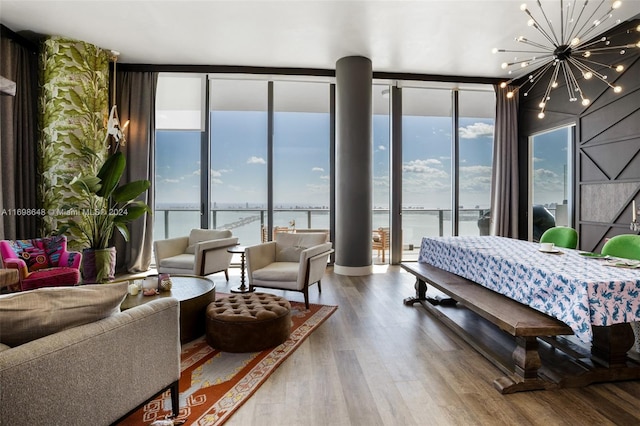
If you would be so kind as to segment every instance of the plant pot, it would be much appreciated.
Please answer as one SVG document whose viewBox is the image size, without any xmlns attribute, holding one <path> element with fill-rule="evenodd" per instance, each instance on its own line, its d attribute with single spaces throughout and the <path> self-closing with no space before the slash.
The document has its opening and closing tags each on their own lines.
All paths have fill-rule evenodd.
<svg viewBox="0 0 640 426">
<path fill-rule="evenodd" d="M 85 284 L 92 283 L 103 283 L 113 281 L 115 278 L 116 256 L 116 248 L 114 247 L 103 249 L 83 249 L 82 270 L 83 281 Z"/>
</svg>

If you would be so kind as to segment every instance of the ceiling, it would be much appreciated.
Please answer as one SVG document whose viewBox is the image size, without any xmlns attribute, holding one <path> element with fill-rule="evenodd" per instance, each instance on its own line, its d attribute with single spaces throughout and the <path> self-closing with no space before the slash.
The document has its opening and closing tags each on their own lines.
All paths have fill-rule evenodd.
<svg viewBox="0 0 640 426">
<path fill-rule="evenodd" d="M 44 35 L 57 35 L 86 41 L 103 48 L 121 52 L 119 63 L 252 66 L 334 69 L 337 60 L 346 56 L 359 55 L 371 58 L 374 71 L 479 77 L 507 77 L 499 64 L 513 59 L 513 54 L 491 54 L 493 47 L 512 49 L 522 48 L 513 39 L 521 34 L 533 39 L 535 31 L 527 26 L 528 17 L 519 9 L 520 1 L 495 0 L 350 1 L 346 0 L 248 1 L 183 0 L 179 1 L 109 0 L 58 1 L 52 0 L 0 0 L 0 22 L 12 30 L 28 38 Z M 616 20 L 627 20 L 640 15 L 640 0 L 626 0 L 610 20 L 597 29 L 602 32 L 614 25 Z M 551 20 L 559 8 L 560 1 L 541 1 Z M 535 9 L 535 2 L 531 0 L 530 9 Z"/>
</svg>

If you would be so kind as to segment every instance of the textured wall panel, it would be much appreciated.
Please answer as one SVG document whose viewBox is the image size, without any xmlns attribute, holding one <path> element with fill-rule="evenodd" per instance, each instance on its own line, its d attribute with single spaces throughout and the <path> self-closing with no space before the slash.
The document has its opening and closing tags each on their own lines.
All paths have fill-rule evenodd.
<svg viewBox="0 0 640 426">
<path fill-rule="evenodd" d="M 582 201 L 581 206 L 580 217 L 580 221 L 596 222 L 613 223 L 620 212 L 628 203 L 633 194 L 637 191 L 638 183 L 631 182 L 629 183 L 614 183 L 592 184 L 585 184 L 581 185 L 580 197 Z"/>
</svg>

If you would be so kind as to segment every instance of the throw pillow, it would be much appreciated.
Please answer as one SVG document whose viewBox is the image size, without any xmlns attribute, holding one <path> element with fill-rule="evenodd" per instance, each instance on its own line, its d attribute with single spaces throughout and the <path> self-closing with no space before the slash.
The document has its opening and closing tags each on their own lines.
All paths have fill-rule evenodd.
<svg viewBox="0 0 640 426">
<path fill-rule="evenodd" d="M 302 251 L 306 249 L 305 247 L 297 246 L 277 246 L 278 248 L 276 254 L 276 262 L 300 262 L 300 255 Z"/>
<path fill-rule="evenodd" d="M 120 311 L 120 306 L 127 293 L 128 281 L 120 283 L 110 284 L 96 284 L 72 287 L 50 287 L 0 296 L 0 343 L 14 347 L 45 336 L 74 327 L 100 320 Z"/>
<path fill-rule="evenodd" d="M 49 260 L 47 256 L 43 241 L 40 239 L 29 239 L 27 240 L 16 240 L 10 242 L 12 248 L 18 257 L 20 257 L 26 264 L 29 271 L 35 271 L 41 269 L 49 268 Z"/>
</svg>

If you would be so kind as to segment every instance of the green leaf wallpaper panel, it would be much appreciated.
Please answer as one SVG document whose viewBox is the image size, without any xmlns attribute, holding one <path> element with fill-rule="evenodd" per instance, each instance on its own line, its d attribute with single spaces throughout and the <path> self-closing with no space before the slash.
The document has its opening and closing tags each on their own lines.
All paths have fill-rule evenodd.
<svg viewBox="0 0 640 426">
<path fill-rule="evenodd" d="M 85 42 L 58 37 L 52 37 L 43 42 L 41 50 L 41 68 L 40 121 L 41 135 L 39 145 L 41 183 L 39 191 L 44 207 L 48 213 L 43 220 L 43 234 L 52 234 L 70 218 L 68 210 L 76 204 L 79 196 L 69 184 L 73 177 L 79 175 L 83 176 L 96 174 L 106 154 L 107 149 L 104 143 L 108 114 L 109 52 Z M 69 246 L 78 250 L 84 244 L 77 234 L 69 236 Z"/>
</svg>

